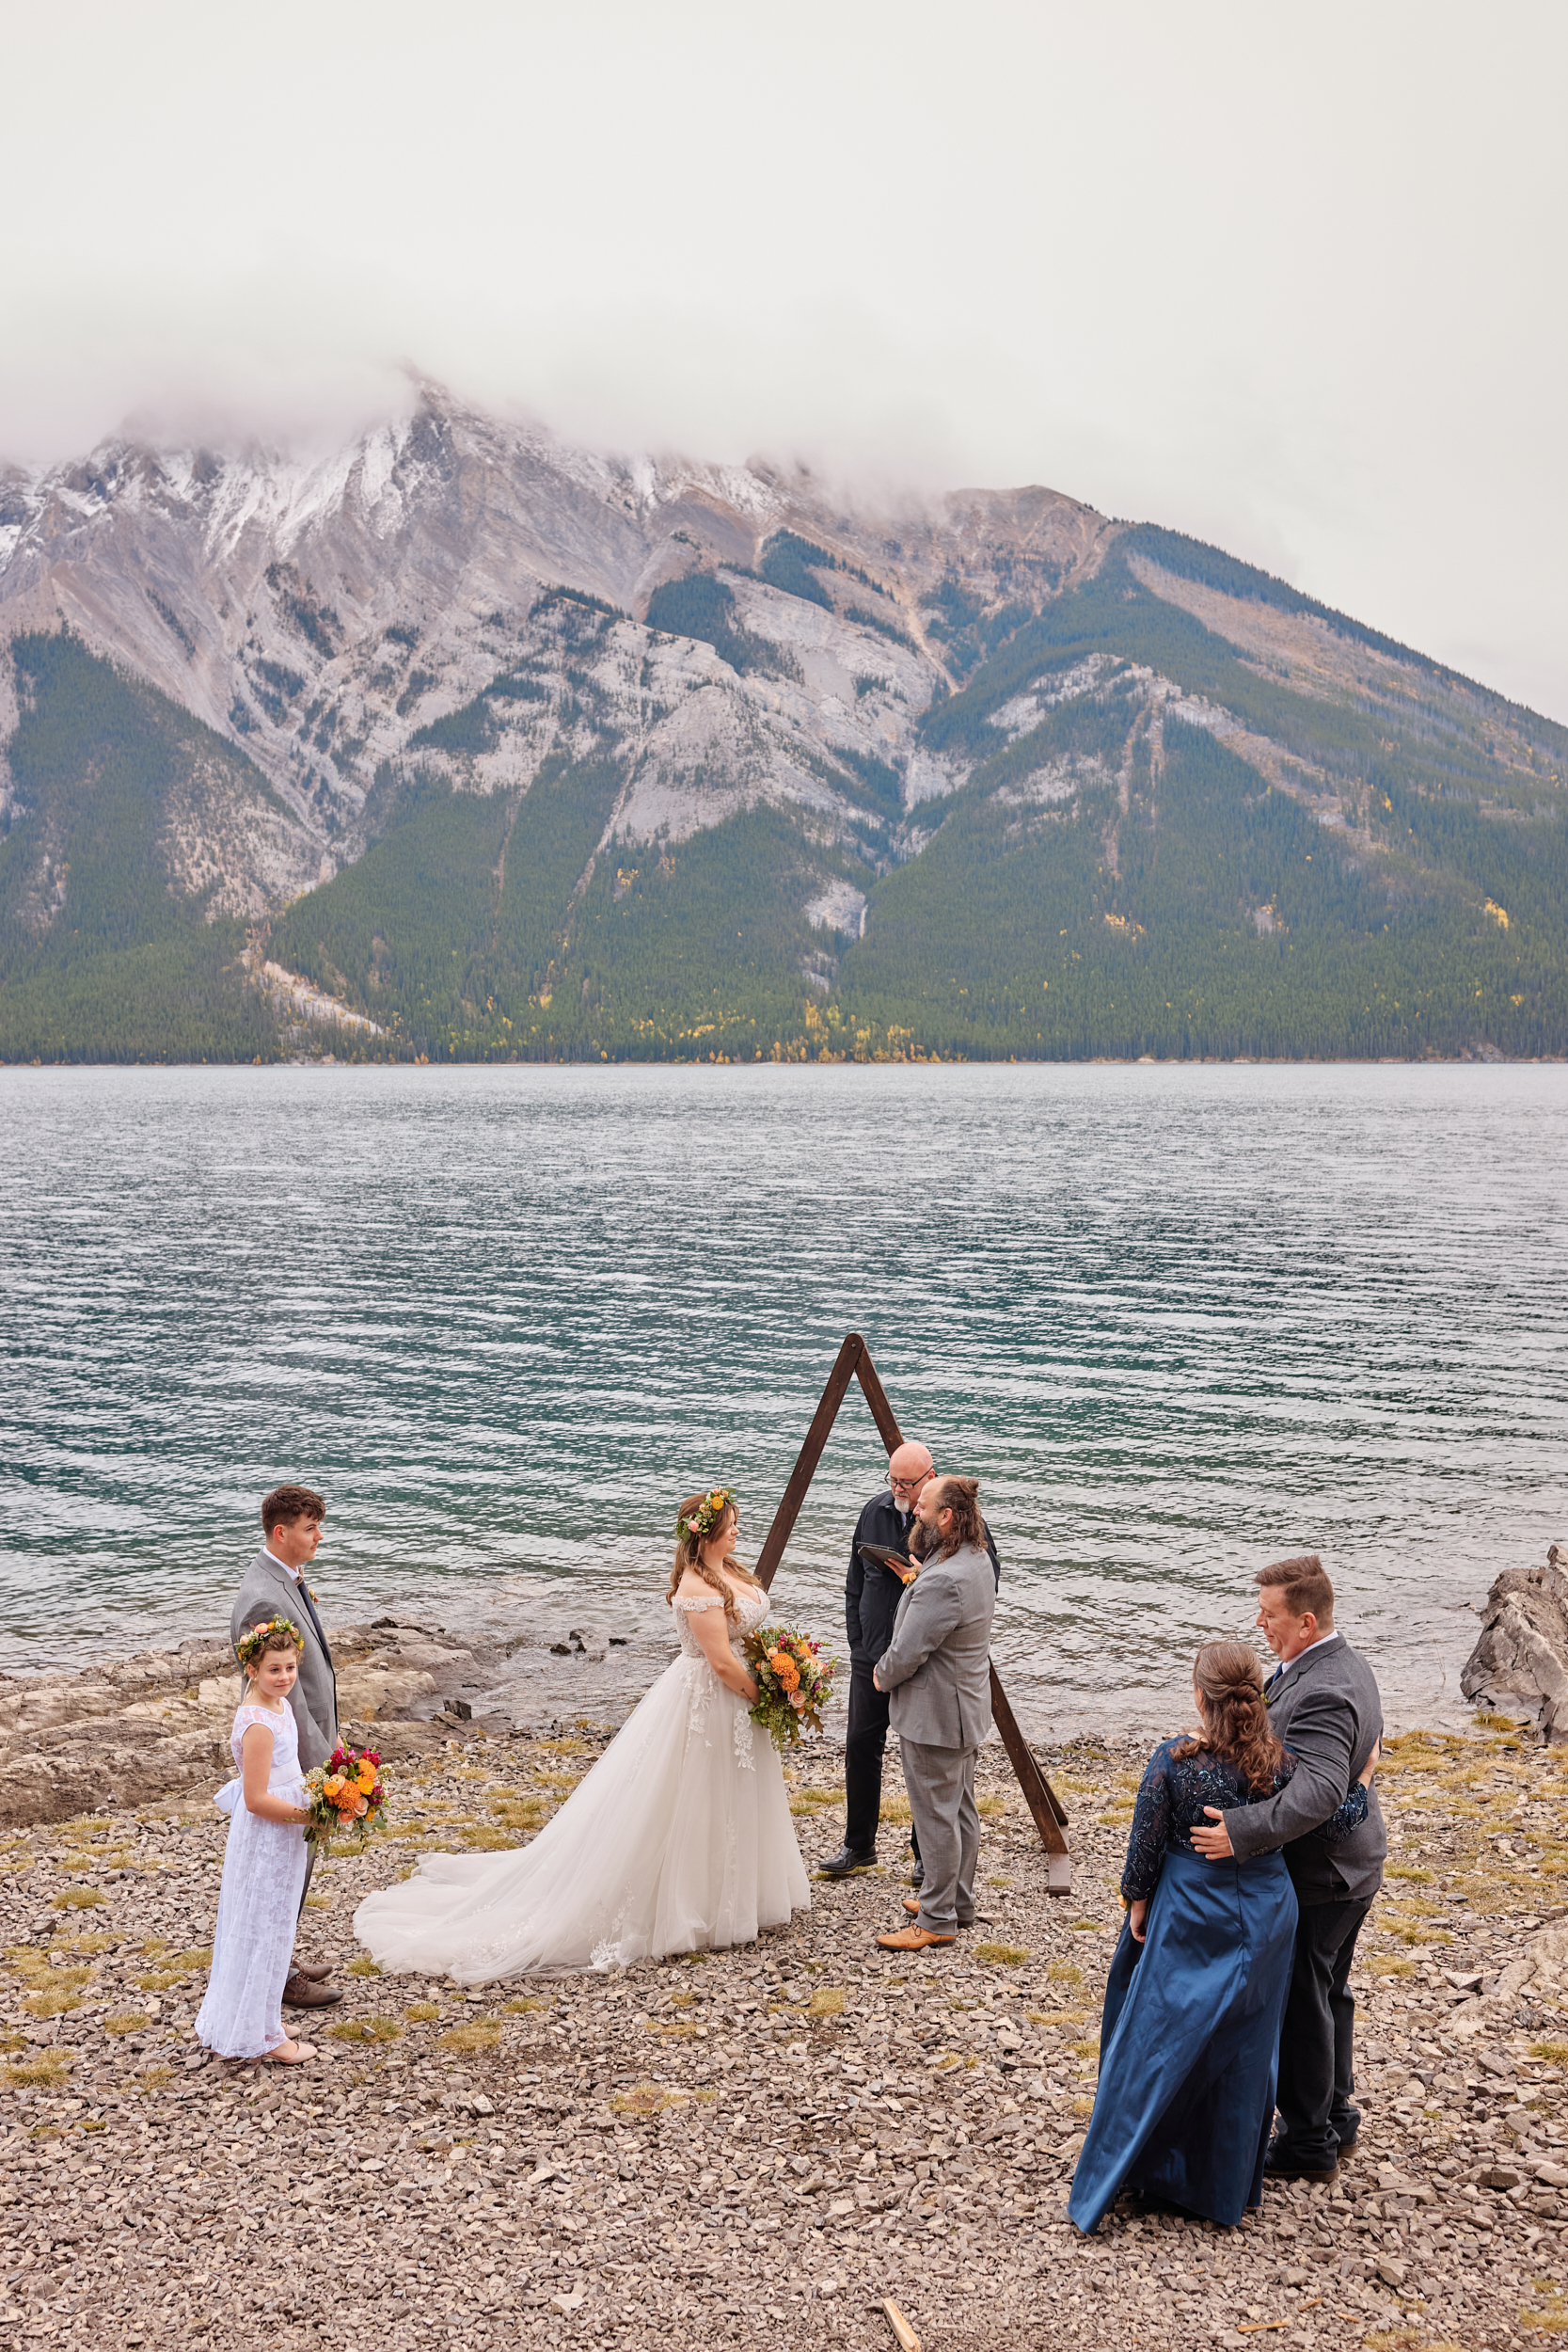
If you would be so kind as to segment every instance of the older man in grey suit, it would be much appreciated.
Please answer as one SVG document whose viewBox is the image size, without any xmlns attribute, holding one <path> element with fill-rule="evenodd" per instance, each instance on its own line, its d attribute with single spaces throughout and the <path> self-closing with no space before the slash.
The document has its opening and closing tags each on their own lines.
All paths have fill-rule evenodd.
<svg viewBox="0 0 1568 2352">
<path fill-rule="evenodd" d="M 925 1871 L 920 1895 L 905 1906 L 916 1915 L 909 1927 L 876 1938 L 883 1949 L 913 1951 L 954 1941 L 957 1930 L 973 1923 L 980 1831 L 973 1787 L 978 1748 L 990 1726 L 990 1641 L 997 1587 L 974 1480 L 942 1476 L 926 1486 L 916 1508 L 928 1547 L 919 1573 L 899 1600 L 890 1643 L 873 1670 L 876 1688 L 891 1692 L 890 1724 L 900 1739 L 902 1765 Z"/>
<path fill-rule="evenodd" d="M 1358 1934 L 1383 1880 L 1387 1843 L 1374 1783 L 1370 1785 L 1367 1819 L 1347 1837 L 1329 1843 L 1319 1833 L 1380 1752 L 1383 1711 L 1371 1668 L 1334 1628 L 1334 1587 L 1316 1554 L 1281 1561 L 1259 1572 L 1259 1625 L 1280 1663 L 1265 1688 L 1271 1727 L 1297 1760 L 1286 1788 L 1268 1801 L 1232 1809 L 1204 1808 L 1213 1826 L 1192 1831 L 1192 1846 L 1211 1860 L 1242 1860 L 1282 1848 L 1300 1906 L 1291 1981 L 1281 2028 L 1276 2101 L 1281 2124 L 1265 2159 L 1271 2177 L 1328 2183 L 1355 2143 L 1361 2117 L 1353 2104 L 1354 2001 L 1347 1986 Z"/>
<path fill-rule="evenodd" d="M 300 1765 L 306 1772 L 326 1761 L 337 1740 L 337 1692 L 332 1656 L 304 1573 L 319 1544 L 326 1506 L 321 1495 L 302 1486 L 281 1486 L 266 1495 L 261 1507 L 264 1543 L 246 1571 L 231 1613 L 231 1638 L 235 1645 L 251 1627 L 282 1615 L 297 1626 L 302 1641 L 298 1673 L 289 1699 L 295 1714 Z M 331 1972 L 327 1966 L 296 1964 L 283 1988 L 283 1999 L 295 2008 L 321 2008 L 340 2001 L 342 1994 L 322 1981 Z M 300 1910 L 313 1867 L 316 1848 L 309 1847 Z"/>
</svg>

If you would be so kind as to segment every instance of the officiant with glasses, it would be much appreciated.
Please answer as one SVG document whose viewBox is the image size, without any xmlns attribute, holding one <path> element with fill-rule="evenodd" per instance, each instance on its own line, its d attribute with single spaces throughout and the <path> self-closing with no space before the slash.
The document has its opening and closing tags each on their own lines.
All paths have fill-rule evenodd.
<svg viewBox="0 0 1568 2352">
<path fill-rule="evenodd" d="M 923 1443 L 904 1442 L 890 1456 L 888 1483 L 861 1511 L 851 1547 L 846 1591 L 846 1620 L 851 1664 L 846 1753 L 847 1814 L 844 1845 L 820 1867 L 826 1876 L 839 1878 L 875 1867 L 880 1811 L 882 1770 L 889 1724 L 890 1695 L 876 1689 L 872 1669 L 891 1644 L 897 1606 L 916 1563 L 916 1505 L 926 1486 L 937 1474 L 932 1454 Z M 925 1876 L 912 1826 L 910 1842 L 914 1860 L 910 1883 L 918 1888 Z M 999 1588 L 1001 1563 L 988 1528 L 985 1540 Z"/>
</svg>

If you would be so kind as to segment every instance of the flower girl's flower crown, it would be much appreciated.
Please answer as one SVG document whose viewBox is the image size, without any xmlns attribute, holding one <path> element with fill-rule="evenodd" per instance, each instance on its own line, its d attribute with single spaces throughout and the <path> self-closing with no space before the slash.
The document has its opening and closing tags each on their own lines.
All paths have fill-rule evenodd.
<svg viewBox="0 0 1568 2352">
<path fill-rule="evenodd" d="M 728 1510 L 736 1508 L 735 1497 L 729 1489 L 714 1489 L 707 1494 L 694 1510 L 678 1518 L 675 1531 L 678 1541 L 701 1540 L 707 1537 Z"/>
<path fill-rule="evenodd" d="M 261 1654 L 267 1639 L 275 1633 L 286 1633 L 291 1637 L 296 1648 L 303 1651 L 303 1637 L 298 1628 L 288 1617 L 277 1616 L 264 1624 L 254 1626 L 236 1643 L 236 1654 L 242 1665 L 247 1665 Z"/>
</svg>

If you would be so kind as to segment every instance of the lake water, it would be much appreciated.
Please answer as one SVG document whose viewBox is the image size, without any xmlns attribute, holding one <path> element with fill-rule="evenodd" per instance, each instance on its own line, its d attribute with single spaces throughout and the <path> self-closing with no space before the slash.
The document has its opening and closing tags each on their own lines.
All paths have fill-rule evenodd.
<svg viewBox="0 0 1568 2352">
<path fill-rule="evenodd" d="M 330 1499 L 318 1580 L 328 1617 L 422 1611 L 450 1625 L 661 1628 L 674 1502 L 693 1486 L 729 1483 L 743 1501 L 743 1555 L 760 1543 L 842 1335 L 864 1331 L 904 1430 L 929 1441 L 942 1467 L 976 1473 L 1006 1566 L 995 1653 L 1022 1721 L 1037 1733 L 1181 1721 L 1196 1644 L 1251 1623 L 1249 1572 L 1282 1552 L 1320 1549 L 1341 1595 L 1340 1623 L 1377 1662 L 1394 1721 L 1452 1721 L 1478 1603 L 1494 1576 L 1568 1536 L 1568 1070 L 1551 1067 L 1050 1067 L 801 1069 L 0 1071 L 1 1569 L 12 1670 L 153 1645 L 222 1622 L 268 1486 L 303 1478 Z M 868 1415 L 852 1389 L 774 1589 L 780 1611 L 843 1643 L 841 1587 L 850 1527 L 884 1460 Z"/>
</svg>

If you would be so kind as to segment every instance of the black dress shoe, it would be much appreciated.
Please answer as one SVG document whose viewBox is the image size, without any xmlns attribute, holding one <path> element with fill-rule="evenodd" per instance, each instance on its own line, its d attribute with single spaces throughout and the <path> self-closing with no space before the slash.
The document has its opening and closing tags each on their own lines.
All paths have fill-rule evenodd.
<svg viewBox="0 0 1568 2352">
<path fill-rule="evenodd" d="M 853 1853 L 847 1844 L 818 1866 L 822 1875 L 832 1878 L 840 1878 L 876 1867 L 876 1851 L 861 1854 Z"/>
<path fill-rule="evenodd" d="M 925 1874 L 923 1862 L 917 1857 L 909 1877 L 909 1884 L 917 1889 L 923 1885 Z"/>
<path fill-rule="evenodd" d="M 1265 2178 L 1314 2182 L 1332 2182 L 1339 2170 L 1337 2159 L 1326 2166 L 1305 2163 L 1293 2156 L 1275 2140 L 1266 2153 L 1264 2164 Z"/>
</svg>

